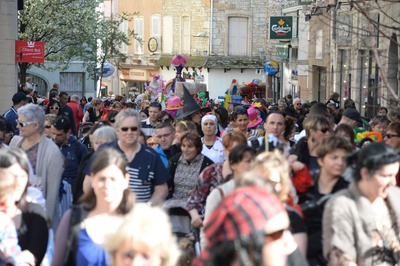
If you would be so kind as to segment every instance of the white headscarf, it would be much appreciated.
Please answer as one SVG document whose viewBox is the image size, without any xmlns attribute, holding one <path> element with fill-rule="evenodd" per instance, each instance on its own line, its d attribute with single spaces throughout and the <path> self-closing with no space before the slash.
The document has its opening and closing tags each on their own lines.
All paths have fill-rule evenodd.
<svg viewBox="0 0 400 266">
<path fill-rule="evenodd" d="M 208 115 L 203 116 L 201 122 L 202 127 L 203 125 L 203 123 L 208 120 L 210 120 L 214 122 L 216 126 L 215 134 L 217 133 L 218 129 L 218 122 L 216 116 L 211 114 L 206 114 Z"/>
</svg>

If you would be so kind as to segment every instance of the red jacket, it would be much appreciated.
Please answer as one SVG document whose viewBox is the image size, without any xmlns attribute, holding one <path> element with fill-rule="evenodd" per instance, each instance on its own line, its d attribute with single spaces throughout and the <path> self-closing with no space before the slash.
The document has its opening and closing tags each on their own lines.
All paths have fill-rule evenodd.
<svg viewBox="0 0 400 266">
<path fill-rule="evenodd" d="M 82 108 L 80 104 L 74 101 L 71 101 L 66 104 L 72 109 L 74 117 L 76 130 L 76 131 L 78 135 L 79 129 L 79 125 L 83 118 L 83 113 Z"/>
</svg>

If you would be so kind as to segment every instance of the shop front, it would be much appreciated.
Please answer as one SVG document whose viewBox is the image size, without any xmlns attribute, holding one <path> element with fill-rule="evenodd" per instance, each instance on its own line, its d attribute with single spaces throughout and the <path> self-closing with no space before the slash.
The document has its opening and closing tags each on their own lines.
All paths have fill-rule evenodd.
<svg viewBox="0 0 400 266">
<path fill-rule="evenodd" d="M 155 67 L 131 66 L 128 67 L 123 65 L 119 71 L 120 86 L 122 95 L 126 94 L 129 98 L 133 99 L 138 95 L 145 92 L 145 86 L 150 83 L 152 79 L 155 75 L 159 74 L 159 67 Z"/>
</svg>

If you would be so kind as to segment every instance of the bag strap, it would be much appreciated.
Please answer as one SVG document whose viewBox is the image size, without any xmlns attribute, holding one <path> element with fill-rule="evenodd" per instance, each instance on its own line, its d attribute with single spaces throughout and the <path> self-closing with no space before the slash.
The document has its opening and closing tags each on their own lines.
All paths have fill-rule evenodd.
<svg viewBox="0 0 400 266">
<path fill-rule="evenodd" d="M 217 187 L 218 190 L 220 194 L 221 198 L 221 201 L 224 197 L 224 194 L 223 190 L 219 187 Z"/>
<path fill-rule="evenodd" d="M 68 233 L 67 248 L 66 255 L 64 259 L 64 265 L 75 266 L 76 264 L 75 257 L 78 244 L 80 227 L 79 225 L 82 219 L 81 214 L 81 207 L 78 205 L 73 205 L 71 208 L 71 216 L 70 216 Z"/>
</svg>

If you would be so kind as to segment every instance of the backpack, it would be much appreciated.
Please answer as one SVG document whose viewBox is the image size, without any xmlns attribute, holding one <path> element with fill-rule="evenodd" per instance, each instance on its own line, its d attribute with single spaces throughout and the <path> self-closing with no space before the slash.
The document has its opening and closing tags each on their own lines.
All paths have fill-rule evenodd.
<svg viewBox="0 0 400 266">
<path fill-rule="evenodd" d="M 64 259 L 64 265 L 67 266 L 75 266 L 76 264 L 76 252 L 78 244 L 80 227 L 80 224 L 83 219 L 82 214 L 81 216 L 82 211 L 80 206 L 78 205 L 73 205 L 71 208 L 71 213 L 69 223 L 68 233 L 67 246 L 67 250 Z"/>
</svg>

